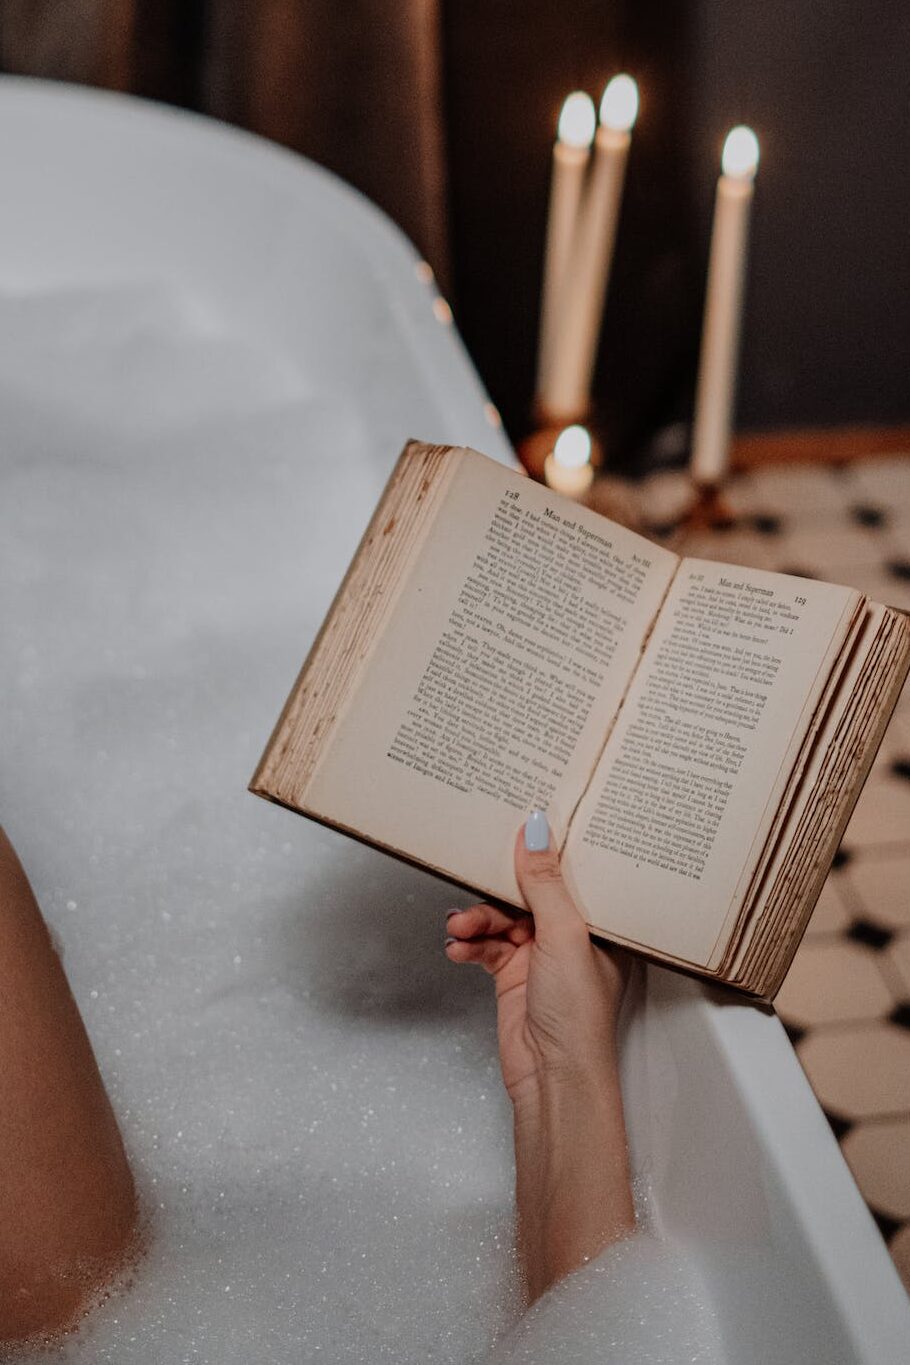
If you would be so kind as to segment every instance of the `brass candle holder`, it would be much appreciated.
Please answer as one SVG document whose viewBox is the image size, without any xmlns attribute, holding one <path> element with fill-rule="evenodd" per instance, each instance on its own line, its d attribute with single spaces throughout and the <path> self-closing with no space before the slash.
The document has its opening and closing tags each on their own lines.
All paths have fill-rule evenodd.
<svg viewBox="0 0 910 1365">
<path fill-rule="evenodd" d="M 537 425 L 518 446 L 517 453 L 528 475 L 607 517 L 634 530 L 640 530 L 642 525 L 640 511 L 634 486 L 618 476 L 603 472 L 604 445 L 590 411 L 578 415 L 572 420 L 557 421 L 549 414 L 538 409 L 535 414 Z M 590 452 L 586 464 L 592 472 L 588 478 L 581 477 L 581 467 L 560 468 L 555 455 L 557 443 L 563 435 L 579 427 L 590 438 Z"/>
</svg>

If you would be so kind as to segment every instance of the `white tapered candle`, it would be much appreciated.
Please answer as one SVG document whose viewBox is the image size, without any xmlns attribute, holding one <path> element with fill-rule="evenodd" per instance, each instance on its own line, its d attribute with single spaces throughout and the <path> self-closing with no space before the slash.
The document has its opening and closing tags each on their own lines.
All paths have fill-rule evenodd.
<svg viewBox="0 0 910 1365">
<path fill-rule="evenodd" d="M 605 88 L 600 107 L 600 122 L 595 139 L 591 181 L 580 212 L 576 240 L 560 304 L 558 329 L 548 370 L 546 387 L 540 390 L 541 406 L 552 419 L 567 420 L 585 413 L 589 405 L 591 383 L 622 196 L 632 130 L 638 111 L 638 88 L 633 79 L 625 74 L 614 77 Z"/>
<path fill-rule="evenodd" d="M 559 119 L 557 137 L 553 149 L 538 351 L 537 392 L 542 406 L 557 331 L 559 306 L 576 229 L 578 215 L 596 122 L 593 102 L 585 92 L 575 91 L 564 102 Z"/>
<path fill-rule="evenodd" d="M 750 217 L 760 147 L 753 131 L 739 125 L 728 133 L 722 154 L 722 172 L 717 185 L 692 436 L 691 476 L 695 484 L 714 488 L 722 482 L 727 470 L 735 399 L 737 367 Z"/>
</svg>

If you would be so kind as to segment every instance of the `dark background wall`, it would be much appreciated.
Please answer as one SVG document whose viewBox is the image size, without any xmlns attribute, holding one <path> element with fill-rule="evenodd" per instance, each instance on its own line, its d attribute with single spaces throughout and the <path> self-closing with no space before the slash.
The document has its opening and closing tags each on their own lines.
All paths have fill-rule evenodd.
<svg viewBox="0 0 910 1365">
<path fill-rule="evenodd" d="M 910 413 L 908 354 L 910 347 L 910 6 L 890 0 L 793 4 L 791 0 L 764 0 L 761 5 L 699 0 L 692 32 L 690 100 L 693 153 L 704 158 L 711 148 L 714 126 L 723 111 L 753 121 L 763 147 L 744 348 L 740 415 L 747 426 L 905 421 Z M 705 198 L 693 205 L 699 236 L 705 233 Z"/>
<path fill-rule="evenodd" d="M 597 97 L 610 74 L 627 68 L 641 83 L 642 108 L 634 139 L 595 386 L 595 402 L 614 453 L 631 459 L 652 448 L 656 432 L 690 418 L 714 187 L 724 132 L 737 121 L 752 124 L 761 139 L 739 401 L 739 423 L 748 429 L 910 422 L 910 234 L 910 7 L 902 0 L 763 1 L 731 0 L 522 0 L 193 0 L 0 0 L 0 67 L 109 85 L 204 110 L 285 142 L 344 175 L 395 217 L 438 269 L 464 339 L 513 436 L 524 434 L 530 420 L 551 142 L 561 101 L 576 86 Z"/>
</svg>

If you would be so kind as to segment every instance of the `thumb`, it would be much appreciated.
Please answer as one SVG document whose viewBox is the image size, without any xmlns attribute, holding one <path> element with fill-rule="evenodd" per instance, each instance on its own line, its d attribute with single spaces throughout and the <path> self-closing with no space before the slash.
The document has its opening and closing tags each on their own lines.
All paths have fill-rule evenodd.
<svg viewBox="0 0 910 1365">
<path fill-rule="evenodd" d="M 546 815 L 541 810 L 533 810 L 517 836 L 515 848 L 515 871 L 520 890 L 535 921 L 535 934 L 544 947 L 547 943 L 575 939 L 588 943 L 588 933 L 585 921 L 566 888 L 561 872 L 558 852 L 553 843 Z"/>
</svg>

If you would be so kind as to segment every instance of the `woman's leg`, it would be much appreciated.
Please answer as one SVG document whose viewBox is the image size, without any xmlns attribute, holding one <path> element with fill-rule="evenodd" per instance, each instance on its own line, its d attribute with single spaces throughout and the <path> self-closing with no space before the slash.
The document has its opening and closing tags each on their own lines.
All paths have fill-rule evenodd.
<svg viewBox="0 0 910 1365">
<path fill-rule="evenodd" d="M 36 1334 L 47 1335 L 68 1326 L 121 1264 L 133 1241 L 137 1224 L 137 1204 L 133 1182 L 120 1134 L 84 1027 L 57 954 L 25 874 L 6 835 L 0 829 L 0 1345 Z"/>
</svg>

